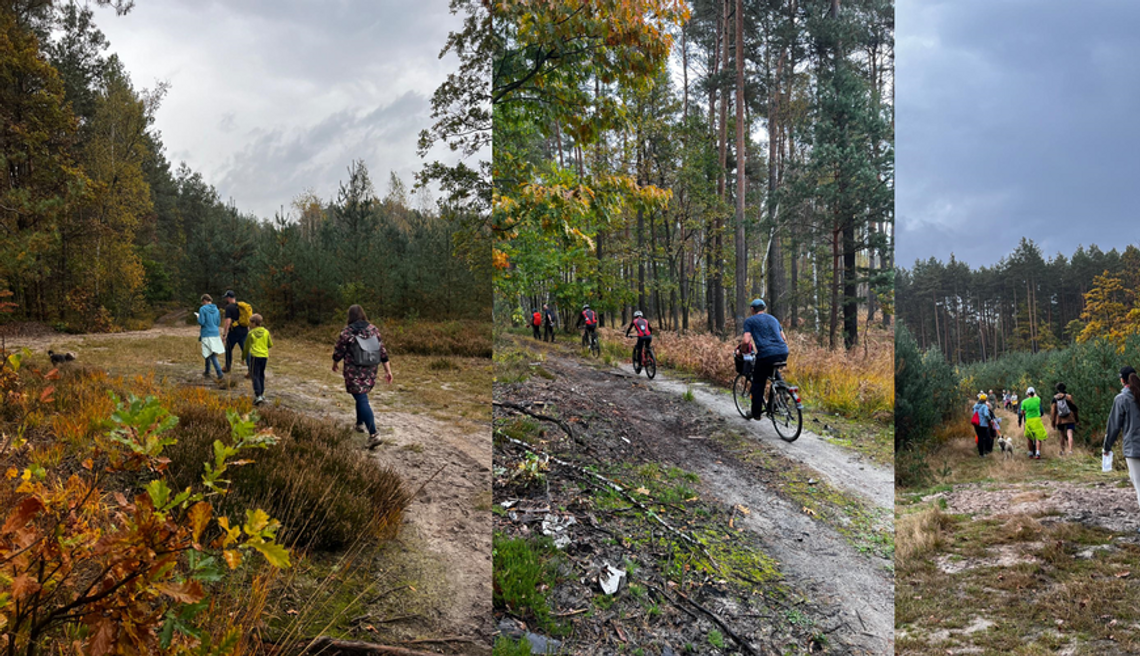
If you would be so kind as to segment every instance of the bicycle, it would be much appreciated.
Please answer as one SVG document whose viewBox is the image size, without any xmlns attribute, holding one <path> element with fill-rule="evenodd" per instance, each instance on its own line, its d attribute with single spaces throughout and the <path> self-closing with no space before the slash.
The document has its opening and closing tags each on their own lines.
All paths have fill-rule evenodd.
<svg viewBox="0 0 1140 656">
<path fill-rule="evenodd" d="M 595 357 L 600 357 L 600 344 L 598 339 L 596 330 L 591 331 L 587 327 L 583 339 L 588 341 L 588 347 L 591 353 Z"/>
<path fill-rule="evenodd" d="M 657 373 L 656 359 L 652 349 L 651 343 L 647 343 L 641 351 L 641 363 L 636 360 L 632 360 L 633 367 L 636 374 L 639 374 L 644 369 L 648 378 L 653 379 Z"/>
<path fill-rule="evenodd" d="M 768 387 L 768 396 L 765 413 L 771 420 L 778 435 L 787 442 L 794 442 L 802 433 L 802 403 L 797 386 L 789 386 L 779 371 L 787 365 L 787 361 L 774 363 L 772 375 L 766 380 L 771 383 Z M 748 420 L 751 408 L 752 390 L 751 377 L 742 372 L 736 376 L 733 385 L 733 396 L 736 407 L 741 416 Z"/>
</svg>

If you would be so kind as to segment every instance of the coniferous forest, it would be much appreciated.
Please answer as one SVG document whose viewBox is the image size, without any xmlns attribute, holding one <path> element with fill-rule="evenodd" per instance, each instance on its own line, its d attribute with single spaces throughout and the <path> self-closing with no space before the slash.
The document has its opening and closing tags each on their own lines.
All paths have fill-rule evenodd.
<svg viewBox="0 0 1140 656">
<path fill-rule="evenodd" d="M 455 201 L 445 188 L 437 203 L 429 190 L 410 187 L 393 174 L 381 187 L 363 161 L 346 162 L 339 189 L 328 199 L 298 188 L 292 202 L 273 217 L 255 217 L 220 196 L 207 179 L 183 163 L 170 162 L 154 120 L 167 90 L 161 82 L 149 89 L 138 88 L 95 23 L 93 7 L 73 2 L 8 2 L 0 13 L 0 126 L 0 290 L 9 290 L 15 307 L 10 319 L 45 322 L 67 331 L 104 331 L 144 326 L 168 309 L 194 307 L 199 295 L 235 288 L 275 321 L 318 323 L 331 320 L 335 311 L 359 302 L 387 317 L 487 318 L 491 267 L 488 249 L 466 249 L 463 256 L 452 256 L 471 209 Z M 98 1 L 126 13 L 132 3 Z"/>
<path fill-rule="evenodd" d="M 1140 287 L 1140 249 L 1130 245 L 1121 253 L 1115 248 L 1106 252 L 1094 245 L 1077 247 L 1071 254 L 1057 253 L 1047 258 L 1035 242 L 1024 237 L 1015 250 L 994 265 L 974 268 L 951 255 L 947 262 L 934 258 L 915 262 L 911 269 L 899 268 L 896 284 L 900 321 L 906 325 L 921 349 L 938 348 L 952 365 L 994 360 L 1004 354 L 1017 351 L 1038 353 L 1101 337 L 1116 339 L 1136 331 L 1137 291 Z"/>
<path fill-rule="evenodd" d="M 607 324 L 621 323 L 637 308 L 666 329 L 737 332 L 751 298 L 763 296 L 783 323 L 823 336 L 830 345 L 852 347 L 869 324 L 888 321 L 891 313 L 893 204 L 893 4 L 876 0 L 840 3 L 645 0 L 637 3 L 602 2 L 592 12 L 580 12 L 580 3 L 558 3 L 542 9 L 509 3 L 494 26 L 495 208 L 497 291 L 505 314 L 551 301 L 568 321 L 584 301 L 603 311 Z"/>
</svg>

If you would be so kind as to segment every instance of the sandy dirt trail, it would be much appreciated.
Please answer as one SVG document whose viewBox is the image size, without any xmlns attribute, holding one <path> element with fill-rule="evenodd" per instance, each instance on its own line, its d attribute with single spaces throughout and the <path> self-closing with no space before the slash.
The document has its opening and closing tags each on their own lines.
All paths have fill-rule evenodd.
<svg viewBox="0 0 1140 656">
<path fill-rule="evenodd" d="M 845 626 L 835 635 L 849 654 L 888 654 L 893 652 L 894 582 L 885 560 L 861 554 L 831 527 L 804 514 L 769 486 L 774 485 L 748 463 L 741 461 L 709 439 L 695 439 L 684 431 L 696 421 L 710 422 L 706 414 L 723 415 L 724 403 L 711 392 L 693 390 L 701 404 L 685 403 L 678 398 L 686 386 L 665 379 L 651 381 L 623 373 L 609 375 L 576 359 L 548 353 L 542 367 L 556 376 L 555 381 L 533 382 L 534 400 L 554 401 L 567 390 L 576 397 L 598 400 L 613 406 L 613 411 L 627 416 L 635 434 L 643 437 L 647 444 L 630 446 L 648 449 L 650 458 L 699 474 L 704 493 L 728 505 L 741 505 L 753 510 L 744 519 L 744 526 L 757 535 L 765 550 L 777 559 L 787 580 L 814 599 L 829 606 Z M 858 458 L 816 437 L 807 434 L 799 439 L 815 452 L 824 453 L 834 468 L 848 473 L 848 479 L 858 479 L 859 465 L 873 471 L 869 463 L 858 465 Z M 800 446 L 800 440 L 790 445 L 776 437 L 767 423 L 753 429 L 765 448 L 771 447 L 783 454 Z M 742 428 L 746 427 L 728 398 L 727 404 Z M 813 458 L 803 458 L 812 467 Z M 722 417 L 711 422 L 731 421 Z"/>
<path fill-rule="evenodd" d="M 834 444 L 807 429 L 810 425 L 805 417 L 804 431 L 794 443 L 787 443 L 778 436 L 769 420 L 753 421 L 743 419 L 737 411 L 731 393 L 702 382 L 686 383 L 659 372 L 651 382 L 642 372 L 641 379 L 650 387 L 679 397 L 689 390 L 698 403 L 730 421 L 733 425 L 755 436 L 782 455 L 816 470 L 830 483 L 840 489 L 857 494 L 867 501 L 882 508 L 894 511 L 894 474 L 891 469 L 877 465 L 868 458 L 852 450 Z M 624 372 L 636 377 L 631 364 L 623 363 L 620 368 Z"/>
</svg>

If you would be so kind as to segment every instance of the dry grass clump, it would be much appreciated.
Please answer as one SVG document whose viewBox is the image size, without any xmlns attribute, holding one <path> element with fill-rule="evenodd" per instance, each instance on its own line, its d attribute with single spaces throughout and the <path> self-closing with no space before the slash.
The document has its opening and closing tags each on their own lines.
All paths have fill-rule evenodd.
<svg viewBox="0 0 1140 656">
<path fill-rule="evenodd" d="M 799 387 L 806 402 L 820 409 L 859 419 L 871 418 L 885 422 L 892 421 L 894 406 L 894 359 L 893 332 L 876 330 L 862 336 L 868 343 L 849 352 L 842 349 L 832 350 L 820 345 L 814 336 L 806 333 L 788 334 L 790 355 L 786 377 Z M 659 332 L 653 344 L 659 363 L 697 376 L 724 386 L 730 386 L 736 375 L 732 353 L 738 341 L 735 337 L 726 340 L 707 334 Z M 622 340 L 621 332 L 611 329 L 603 329 L 606 340 Z"/>
<path fill-rule="evenodd" d="M 304 549 L 335 550 L 352 543 L 364 533 L 386 538 L 393 535 L 411 496 L 396 471 L 379 466 L 359 449 L 345 430 L 286 409 L 268 408 L 260 412 L 263 424 L 272 428 L 279 437 L 278 445 L 250 456 L 255 462 L 234 470 L 232 490 L 223 503 L 222 512 L 258 506 L 282 523 L 281 541 L 290 546 Z M 179 402 L 171 409 L 181 420 L 173 432 L 180 442 L 170 448 L 172 486 L 180 488 L 197 483 L 202 462 L 210 458 L 214 440 L 227 438 L 229 427 L 224 414 L 191 403 Z"/>
<path fill-rule="evenodd" d="M 943 530 L 950 525 L 951 519 L 936 506 L 932 506 L 921 511 L 906 515 L 897 520 L 895 530 L 895 561 L 896 569 L 901 572 L 910 572 L 918 568 L 927 556 L 940 550 L 943 546 Z"/>
</svg>

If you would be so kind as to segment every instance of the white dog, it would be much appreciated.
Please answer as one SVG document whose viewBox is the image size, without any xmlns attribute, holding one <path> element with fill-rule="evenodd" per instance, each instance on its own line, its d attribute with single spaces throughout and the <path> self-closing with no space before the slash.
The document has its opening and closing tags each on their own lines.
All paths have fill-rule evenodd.
<svg viewBox="0 0 1140 656">
<path fill-rule="evenodd" d="M 1011 459 L 1014 455 L 1014 449 L 1012 440 L 1004 436 L 1000 436 L 997 441 L 997 443 L 1002 453 L 1003 459 Z"/>
</svg>

